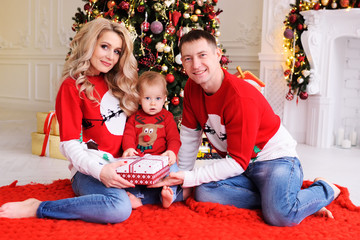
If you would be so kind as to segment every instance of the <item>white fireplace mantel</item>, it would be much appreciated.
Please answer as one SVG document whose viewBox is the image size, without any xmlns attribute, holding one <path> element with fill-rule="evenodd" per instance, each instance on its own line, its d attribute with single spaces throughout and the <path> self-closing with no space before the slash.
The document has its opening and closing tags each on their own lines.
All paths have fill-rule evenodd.
<svg viewBox="0 0 360 240">
<path fill-rule="evenodd" d="M 309 94 L 318 94 L 328 96 L 331 92 L 328 79 L 331 78 L 329 74 L 337 66 L 331 66 L 331 51 L 334 45 L 334 41 L 340 37 L 360 37 L 360 9 L 352 9 L 326 10 L 313 10 L 301 12 L 305 20 L 308 30 L 303 32 L 301 36 L 301 39 L 303 47 L 310 64 L 311 70 L 310 82 L 307 89 Z"/>
<path fill-rule="evenodd" d="M 309 94 L 307 118 L 306 143 L 313 146 L 327 148 L 334 144 L 334 132 L 336 112 L 339 107 L 339 98 L 338 89 L 341 84 L 340 82 L 342 78 L 344 61 L 340 56 L 345 49 L 345 44 L 338 39 L 347 38 L 360 38 L 360 9 L 343 9 L 339 10 L 313 10 L 301 12 L 304 17 L 308 30 L 303 32 L 301 39 L 303 47 L 310 64 L 311 70 L 310 80 L 307 90 Z"/>
</svg>

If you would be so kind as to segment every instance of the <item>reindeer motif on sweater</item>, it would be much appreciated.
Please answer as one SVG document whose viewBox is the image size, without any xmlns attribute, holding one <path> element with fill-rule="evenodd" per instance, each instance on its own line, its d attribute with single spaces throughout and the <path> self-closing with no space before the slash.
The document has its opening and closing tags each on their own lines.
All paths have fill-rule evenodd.
<svg viewBox="0 0 360 240">
<path fill-rule="evenodd" d="M 164 109 L 155 115 L 147 115 L 144 111 L 140 109 L 136 113 L 129 117 L 125 127 L 123 142 L 123 150 L 130 148 L 134 148 L 140 153 L 161 154 L 167 150 L 172 150 L 176 155 L 181 145 L 178 129 L 172 115 L 168 110 Z"/>
</svg>

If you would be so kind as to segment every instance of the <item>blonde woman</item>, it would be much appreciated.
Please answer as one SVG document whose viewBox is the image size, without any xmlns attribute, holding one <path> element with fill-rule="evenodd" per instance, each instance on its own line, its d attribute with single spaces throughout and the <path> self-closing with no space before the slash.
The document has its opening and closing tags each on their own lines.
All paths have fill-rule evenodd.
<svg viewBox="0 0 360 240">
<path fill-rule="evenodd" d="M 84 25 L 71 42 L 71 54 L 65 64 L 62 76 L 62 82 L 56 98 L 56 112 L 60 128 L 60 150 L 70 162 L 71 180 L 74 193 L 79 197 L 52 201 L 41 201 L 32 198 L 21 202 L 7 203 L 0 207 L 0 217 L 11 218 L 22 218 L 29 217 L 67 219 L 79 219 L 90 222 L 107 223 L 117 223 L 126 220 L 131 214 L 132 206 L 129 198 L 124 188 L 131 188 L 136 186 L 117 175 L 116 169 L 122 162 L 103 164 L 86 150 L 95 147 L 116 157 L 122 156 L 120 151 L 126 119 L 138 109 L 139 96 L 136 90 L 137 78 L 137 64 L 133 54 L 133 46 L 126 28 L 120 24 L 99 18 Z"/>
</svg>

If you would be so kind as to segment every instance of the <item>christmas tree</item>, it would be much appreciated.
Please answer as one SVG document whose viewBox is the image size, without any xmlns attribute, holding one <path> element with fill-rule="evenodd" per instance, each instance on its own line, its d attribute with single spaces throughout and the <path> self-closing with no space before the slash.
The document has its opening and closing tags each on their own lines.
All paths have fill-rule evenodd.
<svg viewBox="0 0 360 240">
<path fill-rule="evenodd" d="M 107 18 L 125 25 L 129 31 L 134 41 L 134 54 L 138 62 L 139 73 L 150 70 L 159 72 L 165 76 L 168 84 L 168 107 L 177 120 L 181 118 L 182 108 L 183 89 L 188 78 L 182 66 L 178 45 L 181 36 L 194 29 L 203 29 L 209 32 L 217 38 L 220 36 L 218 15 L 223 11 L 215 8 L 218 0 L 199 0 L 195 1 L 185 0 L 84 0 L 85 4 L 83 9 L 78 8 L 78 11 L 73 18 L 75 22 L 72 27 L 75 32 L 79 31 L 83 24 L 96 18 L 100 17 Z M 224 67 L 230 62 L 224 54 L 221 59 L 222 66 Z"/>
</svg>

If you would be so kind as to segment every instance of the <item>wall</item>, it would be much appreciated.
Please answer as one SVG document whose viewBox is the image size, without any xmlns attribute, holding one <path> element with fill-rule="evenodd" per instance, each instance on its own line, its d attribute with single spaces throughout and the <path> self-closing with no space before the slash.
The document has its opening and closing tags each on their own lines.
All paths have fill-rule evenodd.
<svg viewBox="0 0 360 240">
<path fill-rule="evenodd" d="M 56 85 L 62 70 L 64 60 L 68 50 L 69 38 L 75 34 L 71 29 L 73 22 L 72 18 L 79 7 L 83 8 L 84 2 L 80 0 L 20 0 L 16 1 L 3 1 L 1 6 L 3 10 L 0 17 L 0 108 L 7 108 L 24 109 L 38 111 L 46 111 L 54 108 L 54 100 L 56 96 Z M 235 73 L 235 68 L 239 65 L 245 70 L 249 70 L 258 75 L 259 71 L 259 65 L 258 54 L 260 47 L 262 12 L 262 0 L 248 1 L 244 0 L 236 1 L 219 0 L 217 7 L 225 11 L 220 16 L 221 23 L 220 27 L 221 35 L 220 40 L 230 58 L 229 71 Z"/>
<path fill-rule="evenodd" d="M 71 29 L 73 21 L 72 17 L 75 13 L 78 6 L 83 6 L 82 0 L 19 0 L 17 1 L 2 1 L 2 12 L 0 15 L 0 77 L 0 107 L 5 108 L 25 109 L 39 111 L 46 111 L 54 108 L 54 101 L 56 94 L 56 84 L 61 73 L 65 57 L 69 48 L 68 49 L 69 38 L 75 34 Z"/>
</svg>

